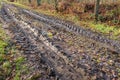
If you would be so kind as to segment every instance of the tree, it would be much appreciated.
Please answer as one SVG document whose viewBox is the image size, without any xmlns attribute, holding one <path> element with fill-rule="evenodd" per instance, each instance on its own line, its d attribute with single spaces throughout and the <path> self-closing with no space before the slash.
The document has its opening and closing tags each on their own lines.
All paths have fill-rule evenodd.
<svg viewBox="0 0 120 80">
<path fill-rule="evenodd" d="M 41 0 L 37 0 L 37 6 L 40 6 L 41 2 Z"/>
<path fill-rule="evenodd" d="M 57 13 L 58 11 L 58 0 L 54 0 L 54 6 Z"/>
<path fill-rule="evenodd" d="M 96 23 L 98 21 L 99 11 L 100 0 L 96 0 L 95 9 L 95 17 Z"/>
<path fill-rule="evenodd" d="M 31 0 L 28 0 L 30 4 L 31 4 Z"/>
<path fill-rule="evenodd" d="M 10 0 L 10 2 L 14 2 L 14 0 Z"/>
</svg>

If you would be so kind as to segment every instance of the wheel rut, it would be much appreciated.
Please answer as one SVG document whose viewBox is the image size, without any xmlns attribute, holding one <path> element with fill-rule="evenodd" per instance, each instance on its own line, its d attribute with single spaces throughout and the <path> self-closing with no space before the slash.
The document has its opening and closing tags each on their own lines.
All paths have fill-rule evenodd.
<svg viewBox="0 0 120 80">
<path fill-rule="evenodd" d="M 94 37 L 97 36 L 93 34 L 90 38 L 85 37 L 90 35 L 87 34 L 91 34 L 91 32 L 79 29 L 78 27 L 71 26 L 63 21 L 58 20 L 45 15 L 34 13 L 30 11 L 16 7 L 17 6 L 6 4 L 4 4 L 1 10 L 1 14 L 4 21 L 4 22 L 8 23 L 9 22 L 10 24 L 7 30 L 9 30 L 13 35 L 12 39 L 16 45 L 20 45 L 20 50 L 23 50 L 24 53 L 34 66 L 34 69 L 38 70 L 42 76 L 42 77 L 38 78 L 38 80 L 89 80 L 95 80 L 102 79 L 106 80 L 119 79 L 118 71 L 120 66 L 119 57 L 120 55 L 118 54 L 119 50 L 118 48 L 119 44 L 116 46 L 117 42 L 113 43 L 109 40 L 103 40 L 103 37 Z M 95 41 L 95 39 L 100 40 L 106 43 L 111 43 L 108 45 L 114 45 L 111 47 L 115 46 L 115 48 L 112 48 L 104 46 Z M 36 57 L 30 57 L 30 55 L 34 55 Z M 79 33 L 81 34 L 82 32 L 82 35 L 78 35 Z M 93 36 L 94 40 L 91 38 Z M 109 73 L 114 72 L 111 74 Z"/>
</svg>

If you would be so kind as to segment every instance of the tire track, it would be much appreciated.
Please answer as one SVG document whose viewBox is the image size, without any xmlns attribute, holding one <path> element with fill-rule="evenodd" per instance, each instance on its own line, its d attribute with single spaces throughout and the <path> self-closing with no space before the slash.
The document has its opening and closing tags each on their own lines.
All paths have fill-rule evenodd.
<svg viewBox="0 0 120 80">
<path fill-rule="evenodd" d="M 48 24 L 54 24 L 55 26 L 53 27 L 62 28 L 63 28 L 70 32 L 74 32 L 75 34 L 84 36 L 93 40 L 97 41 L 97 42 L 105 47 L 109 48 L 110 50 L 116 52 L 116 53 L 120 53 L 120 43 L 116 41 L 112 40 L 109 39 L 104 36 L 103 36 L 100 34 L 93 32 L 89 30 L 83 29 L 82 27 L 74 25 L 71 24 L 58 19 L 53 18 L 46 15 L 40 14 L 39 15 L 32 12 L 28 10 L 24 10 L 23 8 L 23 13 L 25 13 L 30 16 L 38 20 Z"/>
<path fill-rule="evenodd" d="M 115 66 L 107 65 L 107 66 L 103 63 L 105 62 L 96 63 L 96 59 L 95 61 L 94 58 L 99 55 L 94 56 L 93 54 L 96 48 L 97 52 L 95 53 L 101 53 L 99 54 L 101 55 L 105 54 L 106 52 L 108 57 L 109 53 L 111 54 L 114 53 L 110 51 L 110 50 L 100 46 L 100 45 L 93 41 L 88 39 L 88 38 L 80 36 L 80 39 L 79 37 L 75 35 L 77 34 L 69 33 L 61 27 L 61 29 L 58 27 L 61 25 L 58 25 L 48 22 L 47 23 L 43 21 L 40 21 L 39 19 L 32 16 L 31 17 L 27 14 L 21 13 L 22 9 L 19 10 L 21 11 L 15 14 L 11 12 L 14 12 L 11 10 L 7 10 L 10 8 L 7 7 L 10 7 L 11 8 L 15 6 L 6 5 L 5 7 L 4 5 L 3 14 L 4 18 L 6 17 L 6 20 L 7 20 L 11 21 L 8 19 L 7 18 L 11 18 L 11 17 L 8 16 L 12 16 L 12 18 L 11 20 L 17 24 L 16 26 L 19 26 L 15 29 L 17 30 L 17 28 L 21 28 L 23 32 L 21 33 L 24 33 L 23 36 L 26 35 L 25 37 L 26 37 L 31 40 L 28 42 L 33 42 L 29 44 L 35 44 L 40 51 L 36 52 L 34 52 L 38 49 L 33 50 L 35 49 L 30 50 L 31 51 L 38 56 L 39 53 L 40 55 L 40 60 L 39 65 L 41 65 L 41 63 L 46 64 L 43 66 L 47 66 L 48 73 L 45 73 L 49 76 L 56 77 L 53 79 L 69 80 L 78 80 L 82 78 L 83 80 L 87 80 L 89 76 L 90 78 L 90 79 L 95 80 L 91 78 L 95 75 L 97 75 L 98 80 L 99 79 L 111 79 L 110 77 L 113 76 L 113 78 L 116 78 L 116 74 L 112 74 L 109 76 L 108 73 L 101 69 L 101 65 L 103 67 L 104 65 L 105 69 L 110 66 L 110 67 L 115 68 Z M 83 52 L 75 52 L 73 53 L 68 50 L 70 48 L 66 42 L 67 41 L 71 40 L 71 37 L 74 38 L 72 42 L 79 43 L 80 48 L 75 50 L 85 49 L 84 50 Z M 53 38 L 53 39 L 48 38 L 45 32 L 47 31 L 50 30 L 51 30 L 56 33 L 56 32 L 59 34 L 57 38 Z M 32 23 L 35 22 L 40 25 L 36 26 Z M 116 61 L 115 64 L 118 64 L 117 68 L 118 66 L 119 68 L 119 62 L 120 61 Z M 60 34 L 61 35 L 63 36 L 60 38 L 58 38 Z M 13 33 L 15 31 L 13 27 L 12 30 Z M 21 42 L 21 36 L 18 40 Z M 23 48 L 27 49 L 28 45 Z M 73 47 L 77 46 L 77 44 L 76 43 Z M 4 14 L 10 14 L 6 16 L 5 16 Z M 16 36 L 20 37 L 19 36 L 18 33 Z M 24 52 L 28 54 L 29 54 L 29 52 Z M 52 78 L 49 77 L 50 80 L 52 80 Z M 24 44 L 22 46 L 26 45 L 28 44 Z M 64 39 L 68 38 L 67 39 L 67 40 Z M 18 44 L 19 42 L 19 41 L 17 42 Z M 118 54 L 117 54 L 118 56 L 120 55 Z M 64 44 L 59 44 L 62 43 Z M 89 49 L 91 50 L 86 50 Z M 42 28 L 46 28 L 44 29 Z M 113 59 L 115 59 L 114 57 Z M 78 40 L 75 40 L 76 39 Z M 84 43 L 86 44 L 83 44 Z M 27 50 L 28 51 L 29 49 Z M 119 57 L 118 59 L 119 60 Z M 47 28 L 47 30 L 46 29 Z"/>
</svg>

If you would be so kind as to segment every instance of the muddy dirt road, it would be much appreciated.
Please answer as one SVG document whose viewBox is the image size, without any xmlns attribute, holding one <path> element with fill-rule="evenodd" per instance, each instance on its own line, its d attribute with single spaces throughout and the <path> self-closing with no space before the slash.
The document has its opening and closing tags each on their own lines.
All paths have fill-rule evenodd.
<svg viewBox="0 0 120 80">
<path fill-rule="evenodd" d="M 119 80 L 120 78 L 120 46 L 119 42 L 111 40 L 101 35 L 91 31 L 82 28 L 58 19 L 45 15 L 36 13 L 29 10 L 23 9 L 13 5 L 7 4 L 3 4 L 1 10 L 0 15 L 2 22 L 8 26 L 3 28 L 9 33 L 11 38 L 16 46 L 20 46 L 19 50 L 23 51 L 23 52 L 30 63 L 32 64 L 31 67 L 33 67 L 35 71 L 39 73 L 41 76 L 36 80 Z M 21 75 L 21 80 L 25 80 L 30 76 L 26 77 L 22 77 Z"/>
</svg>

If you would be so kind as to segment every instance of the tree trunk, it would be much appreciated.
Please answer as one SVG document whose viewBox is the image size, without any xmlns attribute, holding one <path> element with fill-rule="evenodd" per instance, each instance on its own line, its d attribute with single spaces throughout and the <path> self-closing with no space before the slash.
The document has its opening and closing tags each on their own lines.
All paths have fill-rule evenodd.
<svg viewBox="0 0 120 80">
<path fill-rule="evenodd" d="M 37 6 L 40 6 L 41 2 L 41 0 L 37 0 Z"/>
<path fill-rule="evenodd" d="M 31 0 L 27 0 L 29 1 L 29 4 L 31 4 Z"/>
<path fill-rule="evenodd" d="M 54 0 L 54 6 L 57 13 L 58 11 L 58 0 Z"/>
<path fill-rule="evenodd" d="M 14 2 L 14 0 L 10 0 L 10 2 Z"/>
<path fill-rule="evenodd" d="M 96 0 L 95 9 L 95 21 L 97 22 L 98 21 L 99 11 L 100 0 Z"/>
</svg>

